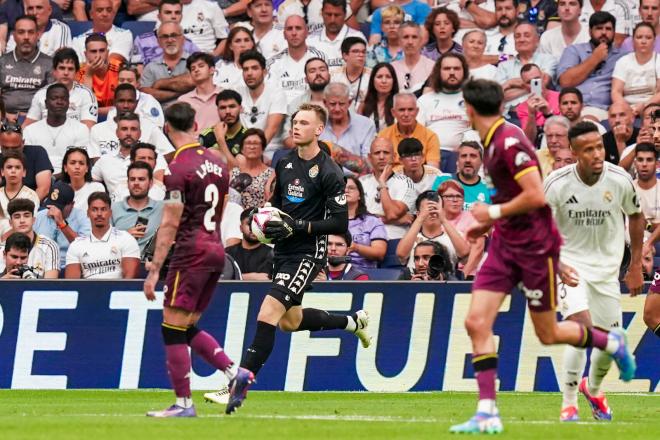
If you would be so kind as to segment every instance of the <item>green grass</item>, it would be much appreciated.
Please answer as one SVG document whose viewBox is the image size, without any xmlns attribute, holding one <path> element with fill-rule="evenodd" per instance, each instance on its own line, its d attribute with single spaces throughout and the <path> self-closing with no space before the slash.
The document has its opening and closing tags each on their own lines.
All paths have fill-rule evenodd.
<svg viewBox="0 0 660 440">
<path fill-rule="evenodd" d="M 1 390 L 0 395 L 0 439 L 83 439 L 90 440 L 113 439 L 139 440 L 146 439 L 216 440 L 235 439 L 287 439 L 296 440 L 318 439 L 331 440 L 454 438 L 447 431 L 451 424 L 461 422 L 471 416 L 475 407 L 475 395 L 470 393 L 418 393 L 396 394 L 364 393 L 311 393 L 253 392 L 237 414 L 230 416 L 221 415 L 223 407 L 203 402 L 202 393 L 194 393 L 198 415 L 198 419 L 153 419 L 143 416 L 147 410 L 162 409 L 173 402 L 173 394 L 161 390 L 129 391 L 86 390 L 41 391 Z M 608 395 L 610 404 L 614 411 L 615 421 L 611 423 L 597 422 L 592 419 L 586 402 L 580 401 L 582 421 L 578 424 L 559 424 L 558 419 L 561 396 L 555 393 L 500 393 L 499 404 L 505 428 L 502 437 L 516 439 L 651 439 L 660 437 L 660 395 Z"/>
</svg>

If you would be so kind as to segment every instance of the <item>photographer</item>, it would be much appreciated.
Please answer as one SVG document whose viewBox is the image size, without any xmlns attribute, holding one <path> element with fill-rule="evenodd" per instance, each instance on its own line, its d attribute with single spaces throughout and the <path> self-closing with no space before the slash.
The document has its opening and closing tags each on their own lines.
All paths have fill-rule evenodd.
<svg viewBox="0 0 660 440">
<path fill-rule="evenodd" d="M 7 240 L 3 251 L 5 270 L 0 273 L 0 279 L 11 279 L 36 278 L 27 263 L 32 244 L 28 236 L 19 232 L 15 232 L 10 235 Z"/>
<path fill-rule="evenodd" d="M 423 281 L 452 281 L 457 280 L 453 274 L 453 268 L 446 247 L 437 242 L 427 240 L 418 243 L 413 252 L 414 268 L 411 273 L 410 268 L 405 268 L 399 280 Z"/>
<path fill-rule="evenodd" d="M 358 268 L 352 266 L 351 261 L 351 257 L 347 256 L 348 250 L 352 243 L 352 239 L 350 233 L 346 233 L 339 235 L 328 235 L 328 263 L 327 268 L 328 280 L 369 280 L 369 276 Z"/>
</svg>

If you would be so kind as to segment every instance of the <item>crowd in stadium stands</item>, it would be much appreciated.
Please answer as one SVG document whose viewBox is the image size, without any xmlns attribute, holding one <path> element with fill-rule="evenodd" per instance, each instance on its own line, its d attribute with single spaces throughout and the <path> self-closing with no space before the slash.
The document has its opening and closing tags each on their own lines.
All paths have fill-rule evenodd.
<svg viewBox="0 0 660 440">
<path fill-rule="evenodd" d="M 196 111 L 196 128 L 200 144 L 214 151 L 226 163 L 232 179 L 220 230 L 228 259 L 225 278 L 268 281 L 272 271 L 273 248 L 258 241 L 250 229 L 248 211 L 267 202 L 273 189 L 275 163 L 294 145 L 289 132 L 291 116 L 302 102 L 321 103 L 330 115 L 320 139 L 325 149 L 345 171 L 349 232 L 328 237 L 328 266 L 318 279 L 472 280 L 488 249 L 488 235 L 470 243 L 465 232 L 475 221 L 469 210 L 474 203 L 490 203 L 490 191 L 481 166 L 485 152 L 466 115 L 461 87 L 469 77 L 497 80 L 505 92 L 505 118 L 519 126 L 535 147 L 543 177 L 573 162 L 567 131 L 582 119 L 594 122 L 602 134 L 607 160 L 631 172 L 650 232 L 660 224 L 659 168 L 660 122 L 660 0 L 51 0 L 3 0 L 0 6 L 0 174 L 1 278 L 139 278 L 153 251 L 165 193 L 163 177 L 175 151 L 164 130 L 163 109 L 175 101 L 188 102 Z M 645 245 L 646 275 L 651 275 L 656 248 Z"/>
</svg>

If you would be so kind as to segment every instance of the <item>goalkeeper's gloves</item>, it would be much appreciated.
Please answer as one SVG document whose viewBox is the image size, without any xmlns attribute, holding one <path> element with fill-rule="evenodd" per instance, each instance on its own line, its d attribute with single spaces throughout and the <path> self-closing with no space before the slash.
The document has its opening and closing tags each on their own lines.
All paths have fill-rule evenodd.
<svg viewBox="0 0 660 440">
<path fill-rule="evenodd" d="M 272 220 L 267 222 L 264 232 L 265 237 L 272 240 L 275 244 L 285 239 L 290 237 L 296 233 L 309 233 L 310 224 L 309 221 L 301 220 L 295 220 L 287 214 L 280 211 L 281 221 L 274 221 Z"/>
</svg>

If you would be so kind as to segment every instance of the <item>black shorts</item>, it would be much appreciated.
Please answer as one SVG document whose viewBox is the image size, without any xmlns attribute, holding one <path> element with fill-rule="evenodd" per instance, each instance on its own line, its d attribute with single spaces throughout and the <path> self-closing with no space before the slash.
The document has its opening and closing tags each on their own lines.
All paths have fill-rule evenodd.
<svg viewBox="0 0 660 440">
<path fill-rule="evenodd" d="M 276 298 L 285 306 L 287 310 L 293 306 L 297 306 L 301 305 L 305 290 L 309 289 L 312 283 L 322 268 L 322 263 L 307 257 L 302 257 L 292 256 L 287 258 L 275 258 L 274 262 L 273 281 L 273 285 L 270 295 Z"/>
</svg>

